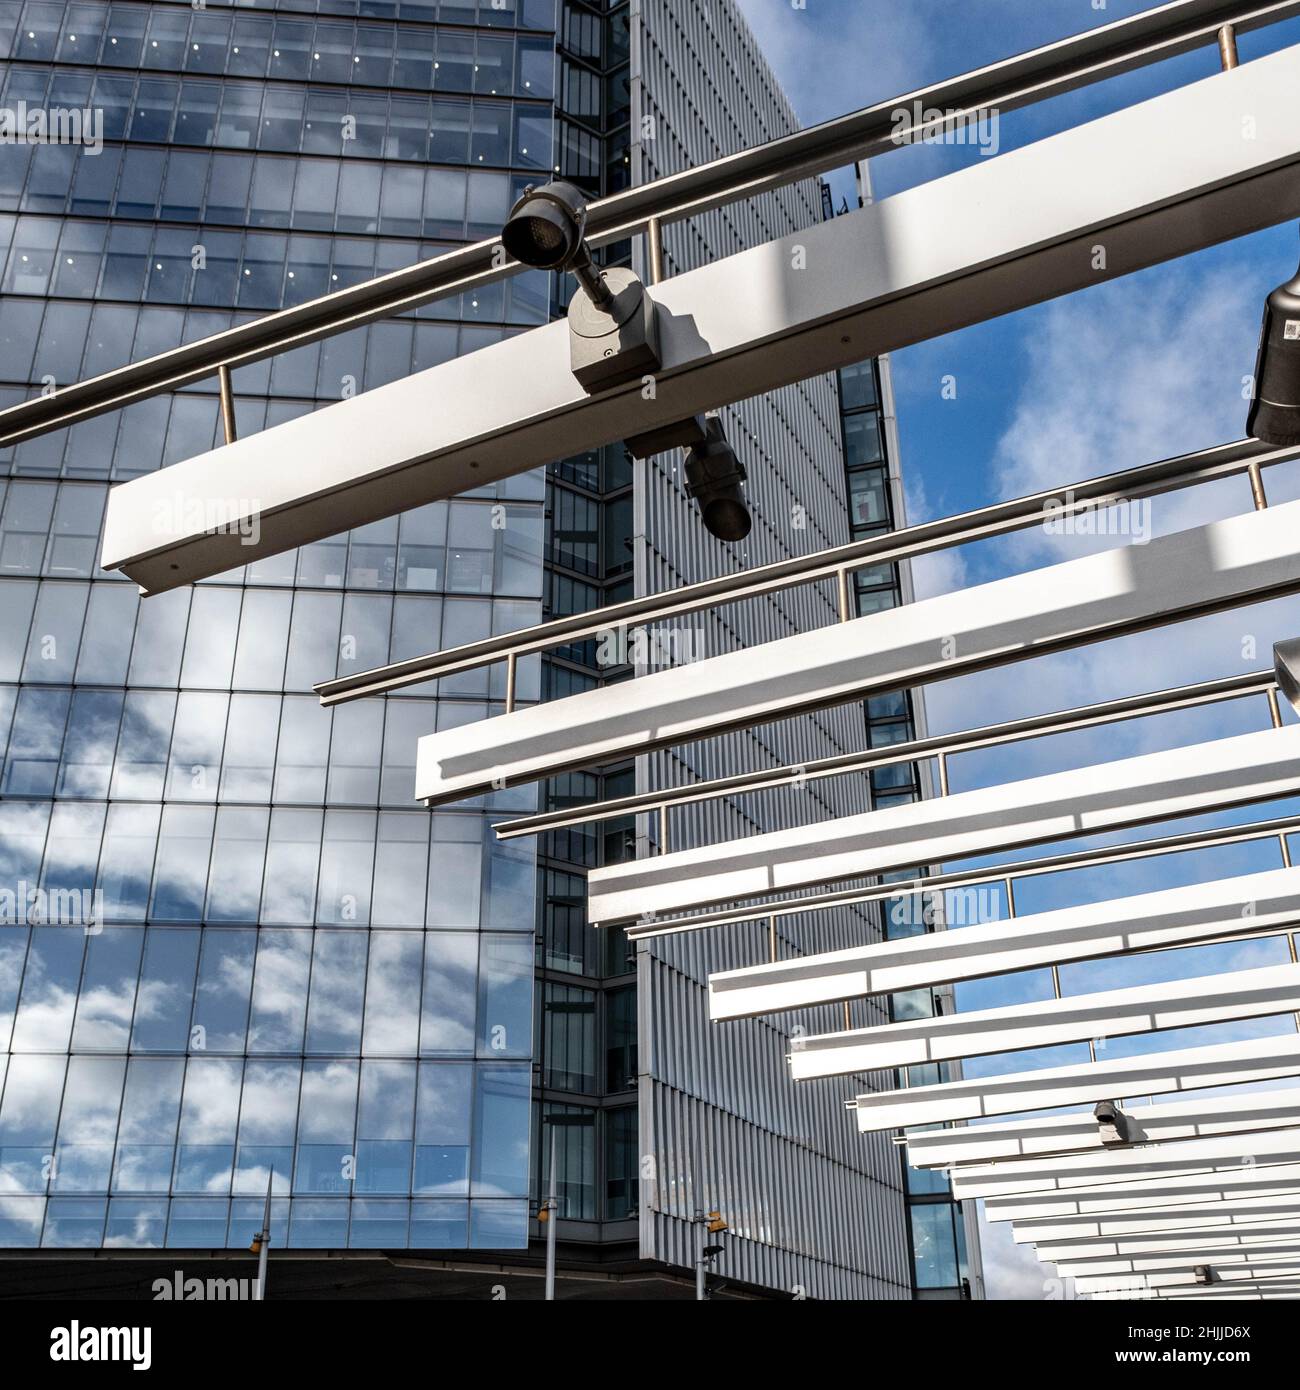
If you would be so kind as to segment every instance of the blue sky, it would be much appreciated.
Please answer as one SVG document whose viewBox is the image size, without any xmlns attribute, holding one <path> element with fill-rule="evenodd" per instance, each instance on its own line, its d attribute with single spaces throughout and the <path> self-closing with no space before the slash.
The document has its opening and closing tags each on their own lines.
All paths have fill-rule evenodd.
<svg viewBox="0 0 1300 1390">
<path fill-rule="evenodd" d="M 1295 271 L 1300 249 L 1294 224 L 1285 225 L 891 354 L 910 521 L 917 521 L 1236 439 L 1244 434 L 1243 380 L 1252 370 L 1264 297 Z M 804 124 L 812 124 L 1156 5 L 1129 0 L 879 0 L 738 0 Z M 1284 600 L 931 687 L 926 708 L 934 732 L 1266 667 L 1273 640 L 1300 633 L 1300 600 Z M 954 758 L 951 783 L 956 791 L 1264 727 L 1265 705 L 1256 699 Z M 1019 896 L 1025 912 L 1279 866 L 1277 849 L 1255 844 L 1033 880 Z M 1002 152 L 1216 73 L 1217 53 L 1207 49 L 1000 118 Z M 1123 538 L 1057 538 L 1036 530 L 920 562 L 916 576 L 921 596 L 1050 563 Z M 1275 963 L 1279 942 L 1172 951 L 1141 962 L 1100 962 L 1062 970 L 1063 990 L 1079 992 Z M 872 161 L 872 181 L 878 199 L 980 159 L 971 146 L 929 145 L 904 148 Z M 1149 519 L 1158 534 L 1248 509 L 1244 479 L 1155 498 Z M 993 1295 L 1043 1298 L 1051 1272 L 997 1228 L 985 1227 L 985 1260 Z M 959 1007 L 975 1008 L 1051 996 L 1047 972 L 1035 972 L 959 990 Z M 1242 62 L 1300 42 L 1300 20 L 1240 37 Z M 973 1075 L 1077 1059 L 1078 1048 L 979 1061 L 967 1068 Z M 1134 1052 L 1214 1040 L 1204 1028 L 1154 1039 L 1111 1040 L 1115 1050 Z M 1255 820 L 1291 809 L 1275 804 L 1160 827 L 1166 829 Z M 1266 474 L 1272 501 L 1300 496 L 1300 470 L 1288 466 Z M 1292 1025 L 1276 1019 L 1218 1029 L 1217 1037 L 1263 1035 Z M 1138 830 L 1086 844 L 1143 838 L 1154 832 Z M 850 178 L 837 176 L 837 197 L 853 192 Z M 944 399 L 944 378 L 956 381 L 956 399 Z"/>
</svg>

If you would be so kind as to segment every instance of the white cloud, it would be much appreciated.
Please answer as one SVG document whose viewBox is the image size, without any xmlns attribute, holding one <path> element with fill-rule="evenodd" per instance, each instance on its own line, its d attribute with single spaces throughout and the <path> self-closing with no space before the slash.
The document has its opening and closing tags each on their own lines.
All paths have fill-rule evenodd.
<svg viewBox="0 0 1300 1390">
<path fill-rule="evenodd" d="M 917 84 L 919 74 L 931 66 L 934 52 L 933 31 L 913 5 L 864 5 L 858 0 L 809 0 L 799 9 L 788 0 L 738 0 L 738 5 L 803 124 L 811 125 L 910 90 Z"/>
<path fill-rule="evenodd" d="M 1117 280 L 1060 300 L 1025 318 L 1022 358 L 1026 366 L 1011 421 L 997 445 L 992 463 L 998 495 L 1015 496 L 1209 447 L 1242 436 L 1247 405 L 1242 396 L 1242 376 L 1253 366 L 1259 309 L 1252 278 L 1239 263 L 1206 270 L 1184 260 Z M 1154 500 L 1153 517 L 1157 533 L 1181 529 L 1213 516 L 1242 509 L 1244 483 L 1234 488 L 1182 490 Z M 1125 542 L 1126 538 L 1075 537 L 1074 552 Z M 1051 538 L 1038 529 L 1024 533 L 1023 540 L 1060 558 Z"/>
<path fill-rule="evenodd" d="M 1039 1261 L 1032 1246 L 1016 1244 L 1012 1239 L 1010 1222 L 991 1223 L 985 1220 L 982 1202 L 980 1206 L 980 1242 L 987 1298 L 997 1300 L 1023 1300 L 1042 1301 L 1073 1296 L 1071 1282 L 1058 1279 L 1054 1267 Z"/>
</svg>

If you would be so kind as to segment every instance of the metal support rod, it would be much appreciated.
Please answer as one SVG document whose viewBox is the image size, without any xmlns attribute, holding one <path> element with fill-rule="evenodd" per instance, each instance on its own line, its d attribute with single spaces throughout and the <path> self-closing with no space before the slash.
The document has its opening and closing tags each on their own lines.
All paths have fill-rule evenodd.
<svg viewBox="0 0 1300 1390">
<path fill-rule="evenodd" d="M 854 616 L 851 610 L 850 601 L 849 568 L 845 566 L 837 570 L 837 588 L 839 617 L 841 622 L 847 622 Z"/>
<path fill-rule="evenodd" d="M 664 254 L 662 232 L 662 223 L 660 217 L 651 217 L 646 223 L 647 267 L 650 284 L 659 284 L 665 277 Z"/>
<path fill-rule="evenodd" d="M 1293 867 L 1291 857 L 1289 843 L 1285 832 L 1279 835 L 1279 840 L 1281 855 L 1284 867 L 1288 868 Z"/>
<path fill-rule="evenodd" d="M 940 796 L 947 796 L 949 792 L 949 787 L 947 763 L 947 752 L 941 751 L 938 755 L 937 760 L 939 787 Z"/>
<path fill-rule="evenodd" d="M 843 1003 L 843 1027 L 846 1032 L 852 1030 L 851 1013 L 851 1001 L 846 999 Z"/>
<path fill-rule="evenodd" d="M 237 433 L 233 389 L 231 372 L 228 364 L 223 363 L 218 370 L 220 398 L 220 409 L 225 443 L 230 444 L 236 441 Z"/>
<path fill-rule="evenodd" d="M 1253 461 L 1248 467 L 1247 473 L 1251 489 L 1253 504 L 1256 510 L 1264 510 L 1269 506 L 1262 476 L 1262 471 L 1257 461 Z"/>
<path fill-rule="evenodd" d="M 651 219 L 674 222 L 901 147 L 897 112 L 936 109 L 952 114 L 1015 110 L 1211 44 L 1226 23 L 1242 31 L 1266 26 L 1300 14 L 1300 0 L 1176 0 L 986 67 L 888 100 L 784 137 L 593 202 L 588 208 L 587 238 L 596 247 L 640 233 Z M 517 273 L 524 267 L 500 257 L 501 239 L 492 238 L 181 347 L 0 412 L 0 444 L 12 444 L 211 376 L 219 364 L 244 365 Z"/>
<path fill-rule="evenodd" d="M 1225 24 L 1218 31 L 1218 42 L 1222 69 L 1226 71 L 1235 69 L 1239 64 L 1235 27 L 1231 24 Z"/>
<path fill-rule="evenodd" d="M 707 1301 L 706 1280 L 706 1270 L 704 1250 L 706 1239 L 706 1223 L 703 1211 L 697 1211 L 695 1221 L 697 1233 L 696 1248 L 696 1301 Z"/>
<path fill-rule="evenodd" d="M 258 1271 L 255 1293 L 255 1301 L 264 1301 L 267 1281 L 269 1254 L 269 1247 L 271 1235 L 271 1205 L 274 1170 L 269 1175 L 265 1203 L 262 1229 L 259 1236 Z"/>
<path fill-rule="evenodd" d="M 545 1297 L 545 1301 L 555 1301 L 556 1255 L 558 1216 L 556 1154 L 557 1152 L 557 1129 L 552 1125 L 551 1133 L 550 1154 L 549 1193 L 546 1204 L 547 1211 Z"/>
<path fill-rule="evenodd" d="M 774 962 L 778 961 L 778 950 L 777 921 L 775 916 L 769 916 L 768 925 L 769 962 Z"/>
<path fill-rule="evenodd" d="M 1282 718 L 1278 698 L 1278 693 L 1276 687 L 1271 687 L 1265 692 L 1269 704 L 1271 721 L 1274 728 L 1282 728 Z"/>
<path fill-rule="evenodd" d="M 518 656 L 512 652 L 508 655 L 506 663 L 506 685 L 505 708 L 507 713 L 513 712 L 516 704 L 517 666 Z"/>
</svg>

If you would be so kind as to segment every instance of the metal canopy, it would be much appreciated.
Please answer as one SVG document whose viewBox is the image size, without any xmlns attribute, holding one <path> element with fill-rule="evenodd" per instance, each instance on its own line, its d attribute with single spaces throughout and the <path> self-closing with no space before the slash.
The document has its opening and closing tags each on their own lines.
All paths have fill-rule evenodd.
<svg viewBox="0 0 1300 1390">
<path fill-rule="evenodd" d="M 1074 1277 L 1076 1290 L 1081 1293 L 1112 1291 L 1120 1294 L 1197 1285 L 1198 1280 L 1193 1268 L 1182 1270 L 1161 1271 L 1144 1274 L 1117 1274 Z M 1279 1255 L 1276 1259 L 1262 1257 L 1252 1265 L 1221 1267 L 1211 1265 L 1218 1279 L 1228 1284 L 1240 1281 L 1260 1282 L 1269 1279 L 1292 1281 L 1300 1280 L 1300 1262 L 1293 1256 Z M 1197 1264 L 1209 1263 L 1198 1259 Z"/>
<path fill-rule="evenodd" d="M 1291 118 L 1300 72 L 1300 50 L 1288 49 L 1189 86 L 655 286 L 665 364 L 652 400 L 636 384 L 587 398 L 569 371 L 566 323 L 547 325 L 112 489 L 105 522 L 103 564 L 126 572 L 147 592 L 160 592 L 353 527 L 838 367 L 1157 263 L 1300 215 L 1300 134 Z M 1096 270 L 1090 248 L 1104 232 L 1108 269 Z M 238 522 L 259 522 L 257 543 L 244 545 Z M 1257 123 L 1257 139 L 1240 138 L 1247 117 Z"/>
<path fill-rule="evenodd" d="M 1150 1146 L 1118 1147 L 1099 1154 L 1072 1155 L 981 1165 L 957 1170 L 952 1177 L 953 1193 L 962 1198 L 970 1198 L 1070 1190 L 1109 1182 L 1150 1181 L 1167 1174 L 1229 1171 L 1250 1163 L 1260 1167 L 1300 1163 L 1300 1129 L 1288 1129 L 1259 1134 L 1230 1135 Z"/>
<path fill-rule="evenodd" d="M 859 1073 L 977 1056 L 1292 1012 L 1300 1008 L 1300 965 L 1291 964 L 1227 973 L 963 1013 L 943 1014 L 842 1032 L 793 1037 L 789 1057 L 791 1073 L 795 1080 Z M 1024 1166 L 1018 1162 L 996 1165 L 1003 1171 Z M 1091 1162 L 1088 1158 L 1039 1162 Z"/>
<path fill-rule="evenodd" d="M 1300 791 L 1300 727 L 1293 725 L 974 790 L 590 871 L 588 916 L 593 923 L 614 924 L 716 903 L 752 899 L 923 864 L 943 863 L 997 850 L 1065 839 L 1182 815 L 1281 797 Z"/>
<path fill-rule="evenodd" d="M 716 1021 L 770 1013 L 855 997 L 913 989 L 1132 951 L 1225 938 L 1293 925 L 1300 920 L 1300 869 L 1283 869 L 893 940 L 709 975 L 710 1017 Z"/>
<path fill-rule="evenodd" d="M 1300 1185 L 1300 1164 L 1281 1164 L 1259 1169 L 1248 1165 L 1217 1173 L 1171 1175 L 1148 1183 L 1139 1181 L 1101 1184 L 1051 1193 L 1020 1194 L 986 1199 L 983 1207 L 988 1220 L 1027 1222 L 1049 1217 L 1094 1216 L 1112 1213 L 1131 1213 L 1194 1203 L 1204 1205 L 1222 1203 L 1235 1207 L 1244 1197 L 1293 1194 Z"/>
<path fill-rule="evenodd" d="M 908 1165 L 920 1168 L 940 1168 L 958 1164 L 977 1164 L 1065 1153 L 1095 1153 L 1104 1149 L 1098 1124 L 1090 1110 L 1079 1114 L 1020 1120 L 1013 1124 L 979 1125 L 949 1130 L 913 1132 L 907 1136 Z M 1123 1111 L 1133 1144 L 1151 1144 L 1228 1134 L 1244 1134 L 1300 1125 L 1300 1089 L 1286 1089 L 1184 1101 L 1126 1106 Z"/>
<path fill-rule="evenodd" d="M 1179 1202 L 1164 1207 L 1112 1212 L 1093 1216 L 1070 1215 L 1013 1221 L 1011 1225 L 1013 1240 L 1018 1243 L 1083 1243 L 1196 1229 L 1208 1233 L 1222 1233 L 1241 1225 L 1249 1226 L 1267 1220 L 1300 1218 L 1300 1185 L 1293 1190 L 1237 1197 L 1230 1203 Z"/>
<path fill-rule="evenodd" d="M 1069 1065 L 899 1090 L 860 1093 L 852 1103 L 861 1132 L 878 1131 L 1058 1108 L 1135 1095 L 1153 1095 L 1300 1076 L 1300 1035 L 1294 1034 Z"/>
<path fill-rule="evenodd" d="M 1108 1241 L 1038 1241 L 1035 1251 L 1041 1259 L 1054 1261 L 1110 1258 L 1181 1251 L 1197 1246 L 1204 1248 L 1243 1249 L 1281 1239 L 1300 1240 L 1300 1222 L 1293 1214 L 1245 1223 L 1219 1231 L 1201 1229 L 1191 1226 L 1176 1232 L 1155 1233 L 1113 1239 Z"/>
</svg>

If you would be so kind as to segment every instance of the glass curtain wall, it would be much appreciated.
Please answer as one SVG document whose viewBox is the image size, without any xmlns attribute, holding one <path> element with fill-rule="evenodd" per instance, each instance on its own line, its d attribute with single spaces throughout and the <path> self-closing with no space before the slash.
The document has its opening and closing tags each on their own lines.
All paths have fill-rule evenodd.
<svg viewBox="0 0 1300 1390">
<path fill-rule="evenodd" d="M 219 445 L 217 385 L 211 380 L 0 452 L 0 1247 L 247 1247 L 272 1186 L 275 1247 L 518 1247 L 527 1241 L 537 870 L 533 846 L 496 843 L 492 818 L 536 808 L 528 789 L 430 814 L 412 803 L 416 738 L 501 709 L 504 671 L 480 671 L 328 711 L 310 693 L 314 682 L 536 622 L 543 606 L 544 479 L 538 471 L 141 602 L 132 585 L 96 567 L 107 486 Z M 0 3 L 0 106 L 8 112 L 88 112 L 83 140 L 0 145 L 0 405 L 109 370 L 495 232 L 521 187 L 554 167 L 555 0 L 302 0 L 251 5 Z M 234 372 L 238 433 L 249 434 L 499 340 L 550 316 L 547 277 L 527 274 Z M 568 1080 L 586 1081 L 579 1028 L 563 1062 Z M 520 665 L 520 699 L 541 697 L 541 667 Z"/>
</svg>

